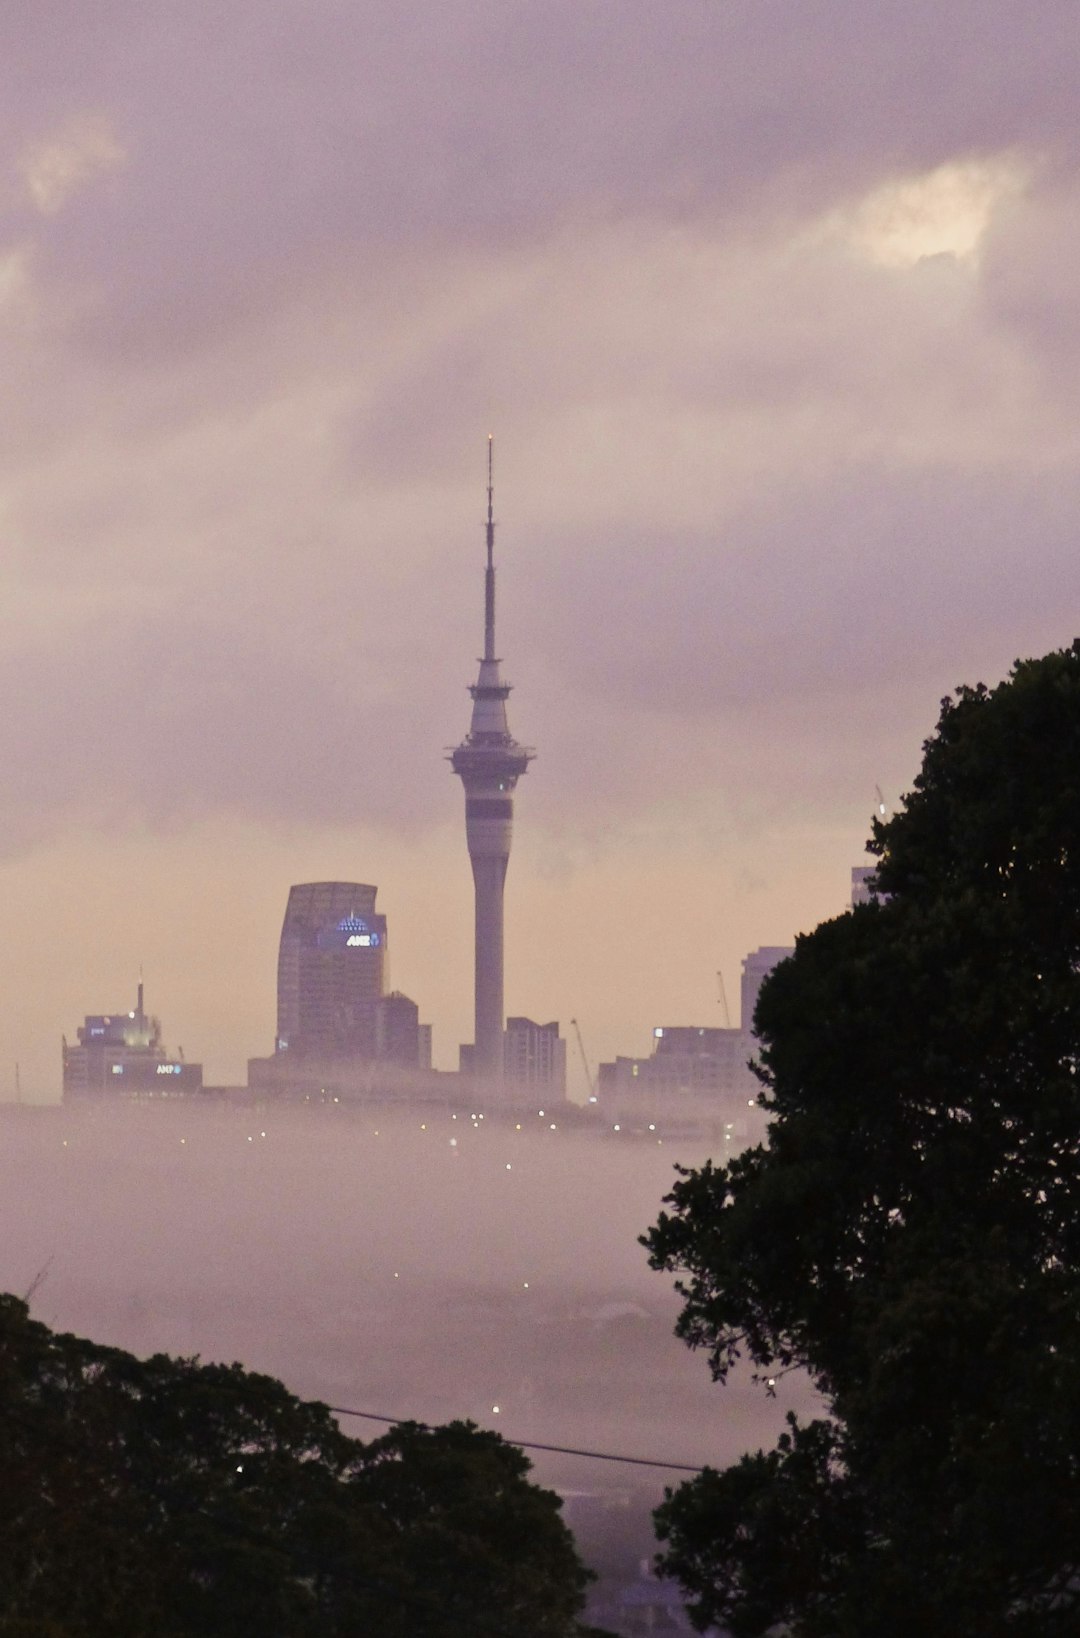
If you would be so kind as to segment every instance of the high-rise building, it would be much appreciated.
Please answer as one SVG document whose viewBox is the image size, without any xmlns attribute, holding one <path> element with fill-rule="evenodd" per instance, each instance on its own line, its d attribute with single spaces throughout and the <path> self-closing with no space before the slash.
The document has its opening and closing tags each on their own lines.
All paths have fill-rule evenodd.
<svg viewBox="0 0 1080 1638">
<path fill-rule="evenodd" d="M 561 1038 L 558 1022 L 539 1024 L 526 1017 L 514 1016 L 507 1019 L 504 1037 L 504 1073 L 506 1082 L 544 1092 L 546 1097 L 561 1099 L 566 1095 L 566 1042 Z"/>
<path fill-rule="evenodd" d="M 181 1053 L 171 1058 L 162 1046 L 160 1021 L 145 1014 L 143 984 L 139 982 L 136 1008 L 105 1015 L 87 1015 L 77 1033 L 78 1045 L 62 1044 L 62 1084 L 64 1101 L 103 1095 L 134 1097 L 160 1096 L 201 1091 L 203 1078 L 202 1064 L 185 1062 Z"/>
<path fill-rule="evenodd" d="M 509 732 L 506 704 L 511 686 L 503 682 L 495 649 L 495 592 L 492 442 L 489 438 L 488 457 L 484 646 L 477 681 L 470 689 L 473 703 L 469 734 L 451 754 L 452 769 L 463 781 L 466 805 L 466 835 L 474 882 L 475 906 L 474 1047 L 471 1059 L 476 1074 L 485 1081 L 498 1081 L 502 1076 L 504 1016 L 503 967 L 504 886 L 512 836 L 513 790 L 535 753 L 517 743 Z"/>
<path fill-rule="evenodd" d="M 741 990 L 741 1028 L 748 1036 L 752 1034 L 754 1014 L 760 989 L 765 979 L 776 966 L 794 953 L 794 947 L 763 946 L 745 956 L 742 965 Z"/>
<path fill-rule="evenodd" d="M 401 1094 L 409 1071 L 430 1070 L 431 1026 L 419 1024 L 417 1004 L 399 991 L 387 992 L 387 919 L 376 911 L 376 887 L 352 882 L 319 882 L 291 886 L 279 944 L 277 1032 L 273 1056 L 248 1060 L 248 1086 L 267 1095 L 305 1096 Z"/>
<path fill-rule="evenodd" d="M 321 882 L 291 886 L 279 944 L 277 1053 L 292 1060 L 313 1059 L 328 1062 L 375 1059 L 378 1046 L 377 1008 L 384 991 L 387 949 L 386 919 L 375 910 L 377 888 L 349 882 Z"/>
</svg>

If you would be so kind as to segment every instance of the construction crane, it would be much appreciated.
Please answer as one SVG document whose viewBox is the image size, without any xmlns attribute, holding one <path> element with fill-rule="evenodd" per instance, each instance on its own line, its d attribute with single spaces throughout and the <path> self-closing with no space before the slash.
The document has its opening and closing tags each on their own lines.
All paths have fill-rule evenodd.
<svg viewBox="0 0 1080 1638">
<path fill-rule="evenodd" d="M 579 1051 L 586 1079 L 590 1102 L 597 1101 L 596 1085 L 590 1069 L 579 1025 L 575 1017 L 570 1020 L 575 1032 Z"/>
<path fill-rule="evenodd" d="M 732 1027 L 722 971 L 718 970 L 716 974 L 719 992 L 718 1000 L 722 1010 L 724 1027 L 728 1029 Z"/>
</svg>

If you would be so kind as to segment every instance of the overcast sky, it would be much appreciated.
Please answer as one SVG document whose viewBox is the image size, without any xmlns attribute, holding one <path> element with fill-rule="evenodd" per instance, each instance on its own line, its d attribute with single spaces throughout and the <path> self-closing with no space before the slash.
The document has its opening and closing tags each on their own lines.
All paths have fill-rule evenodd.
<svg viewBox="0 0 1080 1638">
<path fill-rule="evenodd" d="M 464 734 L 480 639 L 485 438 L 495 433 L 500 632 L 515 734 L 539 753 L 520 789 L 507 898 L 507 1009 L 581 1023 L 592 1058 L 646 1050 L 653 1023 L 716 1023 L 718 967 L 734 1003 L 740 957 L 842 910 L 880 784 L 890 803 L 909 785 L 943 693 L 1071 640 L 1078 630 L 1078 40 L 1074 0 L 877 0 L 442 0 L 405 9 L 382 1 L 37 0 L 7 17 L 0 63 L 0 323 L 5 401 L 0 444 L 0 899 L 7 924 L 0 970 L 0 1097 L 20 1060 L 25 1096 L 58 1096 L 60 1031 L 128 1001 L 141 965 L 167 1033 L 216 1080 L 243 1078 L 245 1057 L 272 1047 L 276 940 L 290 882 L 339 877 L 377 883 L 388 920 L 393 983 L 418 998 L 445 1067 L 471 1032 L 471 894 L 460 789 L 441 755 Z"/>
</svg>

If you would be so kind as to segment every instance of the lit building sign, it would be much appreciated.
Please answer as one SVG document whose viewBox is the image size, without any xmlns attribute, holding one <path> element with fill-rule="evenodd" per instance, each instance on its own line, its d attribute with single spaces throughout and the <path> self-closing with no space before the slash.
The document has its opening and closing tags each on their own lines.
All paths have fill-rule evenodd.
<svg viewBox="0 0 1080 1638">
<path fill-rule="evenodd" d="M 178 1064 L 158 1064 L 155 1072 L 159 1075 L 178 1075 L 182 1073 L 182 1065 Z"/>
<path fill-rule="evenodd" d="M 337 931 L 347 935 L 345 941 L 346 947 L 357 948 L 374 948 L 380 945 L 380 935 L 372 930 L 368 923 L 360 917 L 351 914 L 338 921 Z"/>
</svg>

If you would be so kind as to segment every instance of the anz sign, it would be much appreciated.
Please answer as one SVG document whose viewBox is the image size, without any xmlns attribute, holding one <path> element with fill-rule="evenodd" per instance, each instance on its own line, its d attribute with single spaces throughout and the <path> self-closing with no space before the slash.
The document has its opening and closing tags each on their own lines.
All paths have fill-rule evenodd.
<svg viewBox="0 0 1080 1638">
<path fill-rule="evenodd" d="M 357 948 L 374 948 L 380 945 L 380 934 L 375 931 L 362 919 L 352 914 L 343 918 L 337 925 L 337 931 L 346 935 L 345 942 L 346 947 Z"/>
</svg>

